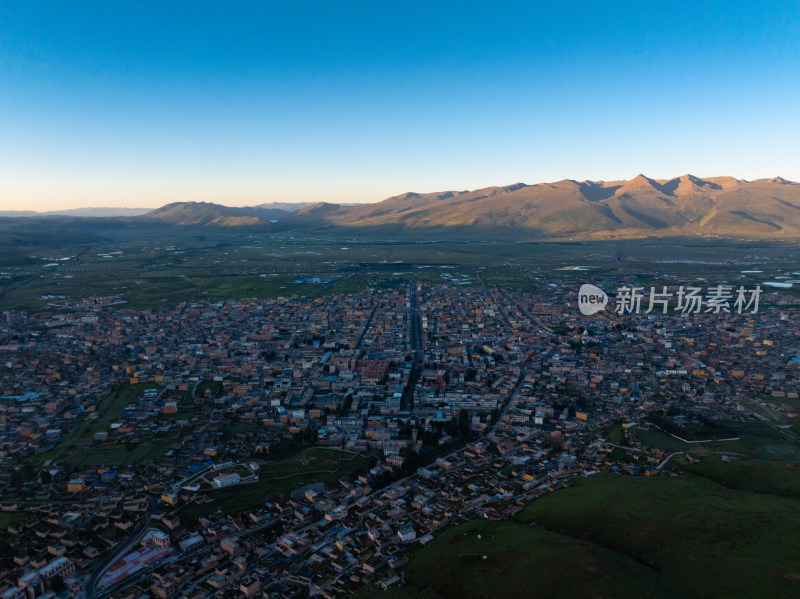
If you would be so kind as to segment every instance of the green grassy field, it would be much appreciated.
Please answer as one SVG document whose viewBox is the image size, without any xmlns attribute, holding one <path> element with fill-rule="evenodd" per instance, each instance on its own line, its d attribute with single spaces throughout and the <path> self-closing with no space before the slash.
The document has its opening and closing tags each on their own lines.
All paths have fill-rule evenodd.
<svg viewBox="0 0 800 599">
<path fill-rule="evenodd" d="M 724 424 L 736 430 L 740 436 L 739 441 L 729 441 L 691 444 L 683 442 L 655 429 L 636 431 L 642 442 L 649 446 L 662 448 L 666 451 L 682 451 L 701 461 L 691 464 L 685 456 L 676 456 L 671 463 L 670 468 L 702 476 L 732 489 L 790 497 L 800 498 L 800 445 L 792 440 L 790 436 L 761 422 L 730 422 Z M 726 463 L 721 457 L 727 454 L 736 459 Z"/>
<path fill-rule="evenodd" d="M 165 444 L 156 440 L 152 440 L 136 444 L 104 444 L 84 449 L 72 448 L 68 449 L 60 456 L 59 461 L 77 469 L 88 467 L 106 466 L 110 467 L 129 466 L 137 464 L 146 459 L 157 459 L 166 453 Z"/>
<path fill-rule="evenodd" d="M 692 444 L 687 443 L 669 435 L 657 429 L 636 429 L 635 431 L 641 442 L 649 447 L 661 449 L 668 452 L 679 451 L 683 451 L 691 447 Z"/>
<path fill-rule="evenodd" d="M 795 597 L 800 587 L 800 545 L 796 541 L 800 532 L 800 505 L 794 500 L 731 490 L 699 477 L 677 478 L 669 477 L 639 478 L 602 475 L 577 481 L 572 488 L 544 497 L 518 515 L 519 522 L 532 522 L 575 538 L 582 538 L 627 555 L 658 570 L 670 592 L 682 596 Z"/>
<path fill-rule="evenodd" d="M 800 399 L 790 398 L 784 398 L 765 395 L 761 395 L 760 399 L 767 403 L 764 405 L 757 401 L 742 402 L 750 411 L 759 416 L 766 421 L 776 426 L 781 427 L 787 432 L 783 433 L 796 439 L 800 439 L 800 423 L 796 417 L 791 417 L 787 414 L 786 409 L 795 410 L 800 408 Z"/>
<path fill-rule="evenodd" d="M 0 530 L 4 530 L 10 526 L 20 521 L 27 519 L 30 515 L 23 512 L 0 512 Z"/>
<path fill-rule="evenodd" d="M 98 417 L 92 424 L 88 431 L 83 431 L 81 435 L 77 440 L 86 439 L 90 438 L 96 432 L 106 431 L 112 422 L 119 418 L 125 408 L 146 390 L 151 389 L 158 388 L 159 385 L 155 383 L 139 383 L 131 385 L 124 385 L 118 388 L 102 401 L 97 408 Z"/>
<path fill-rule="evenodd" d="M 609 442 L 617 445 L 624 445 L 625 443 L 623 435 L 623 429 L 621 423 L 615 423 L 608 429 L 607 434 Z"/>
<path fill-rule="evenodd" d="M 223 381 L 205 380 L 199 383 L 195 391 L 195 396 L 199 398 L 204 397 L 205 392 L 209 391 L 212 398 L 220 396 L 223 388 Z"/>
<path fill-rule="evenodd" d="M 352 293 L 383 279 L 445 283 L 444 275 L 461 274 L 478 286 L 480 277 L 486 285 L 535 292 L 547 290 L 549 284 L 579 283 L 598 276 L 635 274 L 655 284 L 674 284 L 677 278 L 703 281 L 704 286 L 724 281 L 751 285 L 800 266 L 794 246 L 779 243 L 745 244 L 721 240 L 648 240 L 578 243 L 539 243 L 513 239 L 489 240 L 372 238 L 350 239 L 340 234 L 315 232 L 288 234 L 217 228 L 176 227 L 164 229 L 97 230 L 90 235 L 57 239 L 56 244 L 36 243 L 26 246 L 0 244 L 5 253 L 0 265 L 7 277 L 0 280 L 0 309 L 38 310 L 47 304 L 42 295 L 63 295 L 75 300 L 90 295 L 118 295 L 133 308 L 159 307 L 191 299 L 214 301 L 233 298 Z M 728 263 L 745 248 L 758 252 L 757 269 L 763 273 L 744 274 L 740 271 L 754 267 Z M 295 283 L 297 277 L 334 278 L 331 284 Z M 616 261 L 617 248 L 623 247 L 626 261 Z M 576 266 L 588 269 L 576 271 L 559 269 Z M 800 293 L 795 287 L 785 293 Z"/>
<path fill-rule="evenodd" d="M 743 422 L 724 421 L 720 423 L 734 430 L 740 438 L 734 441 L 723 441 L 703 443 L 686 443 L 657 429 L 637 429 L 636 434 L 645 445 L 669 451 L 689 451 L 701 449 L 739 453 L 757 459 L 775 461 L 800 461 L 800 443 L 796 442 L 790 435 L 777 430 L 762 422 Z"/>
<path fill-rule="evenodd" d="M 40 464 L 49 459 L 77 467 L 84 465 L 90 466 L 99 465 L 115 466 L 133 463 L 151 453 L 155 457 L 156 452 L 161 450 L 154 444 L 141 443 L 140 447 L 124 445 L 107 445 L 85 448 L 78 448 L 79 442 L 93 439 L 94 433 L 107 431 L 110 424 L 120 416 L 125 407 L 147 389 L 159 387 L 154 383 L 141 383 L 133 385 L 122 385 L 101 401 L 97 407 L 98 418 L 93 421 L 85 421 L 74 429 L 52 450 L 32 456 L 32 463 Z"/>
<path fill-rule="evenodd" d="M 771 461 L 751 459 L 743 459 L 726 462 L 721 459 L 723 453 L 713 453 L 709 455 L 698 455 L 693 452 L 692 456 L 700 460 L 698 463 L 691 464 L 684 456 L 674 458 L 676 464 L 681 470 L 702 476 L 736 490 L 800 498 L 800 462 L 782 461 Z"/>
<path fill-rule="evenodd" d="M 543 529 L 514 522 L 475 521 L 450 528 L 439 535 L 434 543 L 422 549 L 412 560 L 406 571 L 407 579 L 418 589 L 433 588 L 437 595 L 446 599 L 533 598 L 537 597 L 566 598 L 586 596 L 603 597 L 669 597 L 650 568 L 625 555 L 586 541 L 572 538 Z M 392 597 L 421 597 L 414 589 L 396 590 Z"/>
<path fill-rule="evenodd" d="M 759 395 L 760 399 L 770 403 L 780 405 L 787 406 L 795 408 L 800 408 L 800 398 L 777 397 L 770 395 Z"/>
<path fill-rule="evenodd" d="M 503 597 L 796 597 L 800 591 L 800 505 L 796 500 L 732 490 L 697 476 L 675 477 L 626 477 L 621 475 L 604 474 L 577 480 L 572 487 L 544 496 L 519 513 L 513 522 L 470 522 L 438 533 L 436 540 L 416 553 L 405 572 L 412 586 L 392 592 L 385 597 L 422 597 L 418 590 L 431 588 L 441 599 Z"/>
<path fill-rule="evenodd" d="M 342 476 L 352 476 L 367 469 L 369 461 L 366 457 L 346 451 L 326 448 L 312 448 L 287 458 L 263 464 L 259 473 L 259 479 L 257 483 L 236 486 L 209 492 L 214 502 L 203 504 L 190 504 L 181 509 L 181 513 L 184 518 L 191 520 L 204 516 L 218 509 L 228 512 L 236 512 L 260 506 L 269 498 L 286 497 L 295 489 L 314 482 L 322 482 L 328 485 L 335 485 Z"/>
<path fill-rule="evenodd" d="M 623 428 L 621 423 L 615 423 L 607 430 L 608 441 L 614 445 L 627 446 L 627 442 L 625 440 L 623 432 Z M 615 447 L 609 455 L 609 458 L 613 460 L 626 460 L 629 454 L 623 449 L 619 447 Z"/>
<path fill-rule="evenodd" d="M 223 442 L 227 442 L 234 438 L 237 434 L 244 433 L 255 433 L 259 428 L 257 424 L 253 422 L 238 421 L 236 422 L 227 422 L 222 428 L 221 435 L 221 439 Z"/>
</svg>

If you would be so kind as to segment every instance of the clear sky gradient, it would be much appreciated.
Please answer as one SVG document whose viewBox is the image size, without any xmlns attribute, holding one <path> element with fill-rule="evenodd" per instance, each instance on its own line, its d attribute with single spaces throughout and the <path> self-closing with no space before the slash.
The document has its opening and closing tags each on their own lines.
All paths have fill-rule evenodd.
<svg viewBox="0 0 800 599">
<path fill-rule="evenodd" d="M 48 210 L 84 206 L 154 207 L 177 200 L 206 200 L 237 206 L 275 201 L 373 202 L 406 191 L 434 191 L 564 179 L 622 179 L 642 172 L 657 179 L 680 175 L 800 178 L 800 4 L 795 1 L 650 2 L 646 0 L 573 2 L 370 1 L 192 2 L 6 0 L 0 4 L 0 209 Z"/>
</svg>

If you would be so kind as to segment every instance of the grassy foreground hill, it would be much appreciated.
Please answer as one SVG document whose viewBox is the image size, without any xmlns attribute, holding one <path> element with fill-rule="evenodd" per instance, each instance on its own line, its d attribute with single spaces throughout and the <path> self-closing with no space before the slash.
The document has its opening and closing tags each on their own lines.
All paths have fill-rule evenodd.
<svg viewBox="0 0 800 599">
<path fill-rule="evenodd" d="M 406 570 L 406 579 L 412 586 L 386 593 L 386 597 L 432 597 L 468 599 L 531 597 L 800 597 L 800 503 L 790 498 L 732 490 L 698 476 L 644 478 L 605 474 L 579 480 L 571 487 L 539 499 L 517 515 L 514 521 L 469 523 L 448 529 L 415 555 Z"/>
<path fill-rule="evenodd" d="M 690 463 L 683 457 L 676 458 L 676 465 L 682 470 L 705 477 L 732 489 L 792 497 L 800 500 L 800 461 L 772 461 L 743 458 L 730 462 L 723 461 L 718 454 L 701 455 L 696 452 L 695 457 L 699 460 L 695 463 Z"/>
<path fill-rule="evenodd" d="M 424 598 L 469 599 L 549 597 L 591 597 L 660 598 L 669 596 L 651 569 L 622 554 L 589 542 L 515 522 L 475 521 L 448 529 L 415 557 L 407 571 L 407 579 L 421 591 L 407 587 L 386 593 L 383 599 Z"/>
</svg>

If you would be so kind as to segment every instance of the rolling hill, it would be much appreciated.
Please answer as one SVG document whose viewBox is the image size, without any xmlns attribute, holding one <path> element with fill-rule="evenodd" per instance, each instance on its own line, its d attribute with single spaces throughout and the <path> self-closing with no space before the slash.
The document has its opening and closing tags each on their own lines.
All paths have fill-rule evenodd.
<svg viewBox="0 0 800 599">
<path fill-rule="evenodd" d="M 269 227 L 272 221 L 278 220 L 287 215 L 287 211 L 273 208 L 251 207 L 236 208 L 208 202 L 175 202 L 149 212 L 139 217 L 140 219 L 185 226 L 254 226 Z"/>
<path fill-rule="evenodd" d="M 530 504 L 509 521 L 481 520 L 468 522 L 437 532 L 434 540 L 414 554 L 404 572 L 408 586 L 377 596 L 381 599 L 469 599 L 546 597 L 550 598 L 657 597 L 711 598 L 716 597 L 797 597 L 800 549 L 794 540 L 800 529 L 800 504 L 784 497 L 733 490 L 696 476 L 668 477 L 629 477 L 605 473 L 588 478 L 578 478 L 571 487 L 546 495 Z"/>
<path fill-rule="evenodd" d="M 271 203 L 266 203 L 255 206 L 256 208 L 265 209 L 275 209 L 284 211 L 290 213 L 315 204 L 315 202 L 269 202 Z"/>
</svg>

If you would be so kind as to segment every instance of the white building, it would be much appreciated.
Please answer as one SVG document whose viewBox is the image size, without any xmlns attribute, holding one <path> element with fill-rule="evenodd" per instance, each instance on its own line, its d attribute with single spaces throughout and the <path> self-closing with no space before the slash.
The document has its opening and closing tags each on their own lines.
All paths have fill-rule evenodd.
<svg viewBox="0 0 800 599">
<path fill-rule="evenodd" d="M 416 531 L 410 526 L 406 526 L 401 528 L 397 531 L 397 536 L 401 542 L 408 542 L 416 539 Z"/>
<path fill-rule="evenodd" d="M 238 484 L 240 481 L 240 475 L 237 473 L 230 473 L 218 475 L 213 478 L 213 484 L 218 488 L 222 488 Z"/>
<path fill-rule="evenodd" d="M 204 541 L 203 537 L 198 534 L 193 534 L 187 538 L 182 540 L 178 543 L 182 551 L 186 552 L 196 548 L 203 545 Z"/>
</svg>

